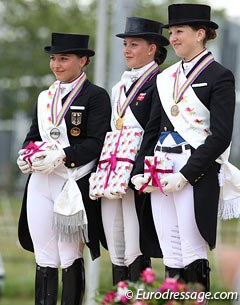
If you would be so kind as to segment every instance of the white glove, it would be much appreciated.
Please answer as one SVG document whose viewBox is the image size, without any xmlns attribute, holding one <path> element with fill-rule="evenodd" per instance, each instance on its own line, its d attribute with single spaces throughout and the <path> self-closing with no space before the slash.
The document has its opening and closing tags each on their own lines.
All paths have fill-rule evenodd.
<svg viewBox="0 0 240 305">
<path fill-rule="evenodd" d="M 61 149 L 57 149 L 59 150 L 51 150 L 47 151 L 39 152 L 34 155 L 35 159 L 32 164 L 32 168 L 34 172 L 36 172 L 44 174 L 50 174 L 50 173 L 64 162 L 63 159 L 65 158 L 65 154 L 63 150 Z"/>
<path fill-rule="evenodd" d="M 89 198 L 92 200 L 97 200 L 97 197 L 92 194 L 93 193 L 92 189 L 93 191 L 93 184 L 94 180 L 93 180 L 95 175 L 97 174 L 93 173 L 92 173 L 89 179 Z"/>
<path fill-rule="evenodd" d="M 131 179 L 131 181 L 134 185 L 136 190 L 140 190 L 142 186 L 148 182 L 148 178 L 145 177 L 141 174 L 140 174 L 133 176 Z M 158 189 L 158 187 L 152 186 L 148 186 L 150 185 L 146 186 L 147 187 L 143 189 L 144 194 L 145 193 L 150 193 Z"/>
<path fill-rule="evenodd" d="M 179 172 L 177 173 L 171 174 L 165 177 L 160 180 L 164 192 L 174 192 L 182 190 L 187 183 L 188 182 L 184 176 Z"/>
<path fill-rule="evenodd" d="M 108 198 L 109 199 L 120 199 L 123 197 L 119 194 L 120 195 L 116 194 L 113 194 L 108 191 L 105 191 L 104 193 L 104 197 Z"/>
<path fill-rule="evenodd" d="M 20 149 L 18 152 L 19 157 L 20 155 L 24 155 L 25 149 Z"/>
<path fill-rule="evenodd" d="M 23 160 L 23 156 L 19 156 L 17 160 L 17 164 L 19 168 L 22 172 L 22 173 L 26 174 L 30 174 L 28 173 L 32 172 L 31 166 L 30 165 L 27 161 Z"/>
</svg>

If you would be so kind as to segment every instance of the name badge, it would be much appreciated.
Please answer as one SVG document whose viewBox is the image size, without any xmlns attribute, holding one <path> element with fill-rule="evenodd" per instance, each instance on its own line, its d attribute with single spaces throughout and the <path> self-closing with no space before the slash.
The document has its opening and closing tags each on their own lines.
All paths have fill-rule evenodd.
<svg viewBox="0 0 240 305">
<path fill-rule="evenodd" d="M 73 110 L 79 110 L 77 111 L 81 110 L 85 110 L 85 106 L 70 106 L 70 109 Z"/>
<path fill-rule="evenodd" d="M 192 84 L 193 89 L 195 86 L 195 88 L 198 87 L 202 87 L 207 86 L 207 83 L 194 83 L 196 84 Z"/>
</svg>

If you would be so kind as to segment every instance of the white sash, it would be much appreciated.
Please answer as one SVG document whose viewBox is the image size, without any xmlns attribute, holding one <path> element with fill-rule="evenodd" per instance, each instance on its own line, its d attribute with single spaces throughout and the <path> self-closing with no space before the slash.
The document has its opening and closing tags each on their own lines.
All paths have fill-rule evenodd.
<svg viewBox="0 0 240 305">
<path fill-rule="evenodd" d="M 60 194 L 54 203 L 54 222 L 53 224 L 57 231 L 61 239 L 74 240 L 81 240 L 84 242 L 88 242 L 87 227 L 87 218 L 80 190 L 77 185 L 76 181 L 90 173 L 96 162 L 96 159 L 87 164 L 78 168 L 70 169 L 63 165 L 59 167 L 53 172 L 67 180 Z M 49 89 L 40 93 L 38 100 L 38 122 L 39 130 L 42 140 L 48 142 L 57 144 L 61 149 L 70 145 L 67 135 L 67 129 L 64 119 L 58 127 L 60 131 L 60 136 L 57 140 L 51 139 L 50 132 L 54 126 L 49 119 L 51 116 L 52 94 L 50 94 Z M 58 102 L 58 110 L 62 107 L 61 97 Z M 53 90 L 53 86 L 50 86 L 51 90 Z M 57 85 L 57 82 L 53 83 Z"/>
<path fill-rule="evenodd" d="M 175 104 L 173 98 L 174 81 L 177 69 L 181 63 L 178 62 L 161 73 L 157 77 L 157 87 L 163 107 L 169 119 L 176 130 L 190 145 L 196 149 L 198 146 L 204 143 L 207 136 L 211 134 L 210 129 L 210 113 L 209 111 L 198 98 L 190 85 L 183 96 L 183 99 L 177 104 L 179 108 L 179 114 L 176 116 L 171 115 L 171 107 Z M 215 161 L 221 164 L 220 179 L 219 217 L 224 219 L 239 218 L 240 216 L 240 170 L 228 162 L 230 147 Z M 181 69 L 179 82 L 182 83 L 186 81 L 186 77 Z"/>
</svg>

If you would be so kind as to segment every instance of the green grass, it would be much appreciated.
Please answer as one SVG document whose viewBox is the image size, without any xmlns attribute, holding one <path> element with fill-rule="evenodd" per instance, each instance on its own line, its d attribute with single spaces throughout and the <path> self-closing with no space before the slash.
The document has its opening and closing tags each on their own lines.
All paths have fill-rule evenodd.
<svg viewBox="0 0 240 305">
<path fill-rule="evenodd" d="M 5 284 L 3 297 L 0 301 L 1 305 L 34 305 L 34 287 L 35 263 L 33 254 L 22 249 L 18 243 L 17 232 L 17 222 L 21 204 L 21 198 L 15 197 L 10 200 L 6 197 L 0 197 L 0 252 L 4 261 L 4 265 L 6 274 Z M 212 291 L 234 291 L 232 287 L 227 286 L 223 275 L 216 261 L 218 251 L 215 250 L 209 253 L 209 257 L 212 269 L 211 276 L 211 283 Z M 100 263 L 100 277 L 99 284 L 100 288 L 105 290 L 111 287 L 111 264 L 106 250 L 102 249 L 102 256 L 99 261 Z M 221 242 L 225 245 L 235 245 L 237 241 L 236 238 L 237 224 L 237 220 L 232 220 L 234 221 L 221 222 Z M 160 278 L 163 278 L 163 267 L 161 259 L 153 259 L 153 267 L 155 271 Z M 209 304 L 213 305 L 220 304 L 231 305 L 230 301 L 223 301 L 213 302 L 212 300 Z M 92 282 L 89 278 L 88 281 Z"/>
</svg>

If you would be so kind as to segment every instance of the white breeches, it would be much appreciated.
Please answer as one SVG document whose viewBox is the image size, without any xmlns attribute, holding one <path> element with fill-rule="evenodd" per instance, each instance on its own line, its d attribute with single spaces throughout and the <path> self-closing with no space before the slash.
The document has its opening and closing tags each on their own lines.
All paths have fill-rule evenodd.
<svg viewBox="0 0 240 305">
<path fill-rule="evenodd" d="M 163 194 L 158 190 L 151 193 L 151 200 L 153 216 L 155 226 L 162 251 L 164 264 L 169 267 L 176 268 L 180 268 L 184 267 L 198 259 L 207 258 L 207 244 L 200 234 L 196 223 L 194 209 L 193 187 L 189 183 L 180 191 L 171 193 L 167 193 L 167 196 Z M 180 154 L 168 154 L 174 162 L 174 172 L 178 172 L 186 163 L 190 155 L 190 150 L 186 150 Z M 165 153 L 156 151 L 155 156 L 161 156 Z"/>
<path fill-rule="evenodd" d="M 56 267 L 66 268 L 72 265 L 75 260 L 83 256 L 83 244 L 76 242 L 67 242 L 58 240 L 56 234 L 52 229 L 54 201 L 60 192 L 65 181 L 64 179 L 54 173 L 47 175 L 37 173 L 33 173 L 31 176 L 28 187 L 27 202 L 27 216 L 30 234 L 33 242 L 36 263 L 43 267 L 47 267 L 58 268 Z"/>
<path fill-rule="evenodd" d="M 129 266 L 137 257 L 141 255 L 139 243 L 139 225 L 137 216 L 136 211 L 134 197 L 134 192 L 130 189 L 128 189 L 127 193 L 120 199 L 111 200 L 106 198 L 102 198 L 101 202 L 102 210 L 102 215 L 103 225 L 106 237 L 109 252 L 112 263 L 119 266 Z"/>
</svg>

